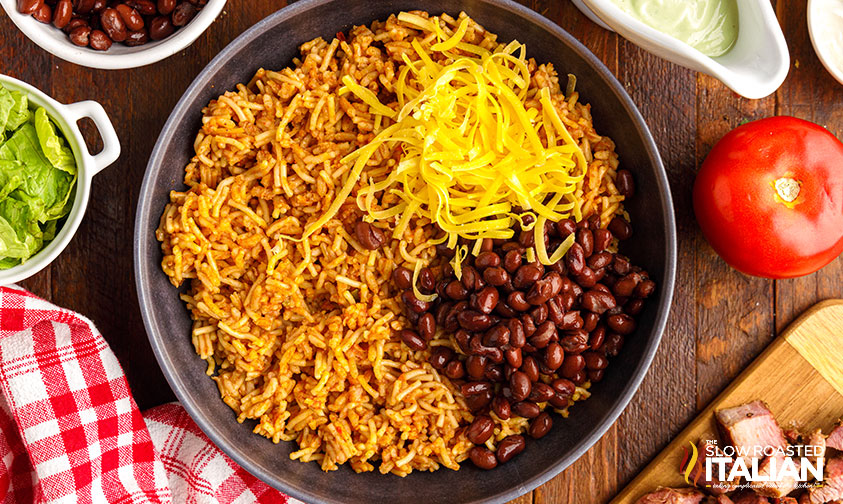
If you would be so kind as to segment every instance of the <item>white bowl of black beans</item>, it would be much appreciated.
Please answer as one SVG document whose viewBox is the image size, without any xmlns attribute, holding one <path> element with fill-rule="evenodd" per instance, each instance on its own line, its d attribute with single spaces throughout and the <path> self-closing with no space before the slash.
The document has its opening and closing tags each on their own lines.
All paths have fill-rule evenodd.
<svg viewBox="0 0 843 504">
<path fill-rule="evenodd" d="M 189 46 L 203 33 L 218 16 L 227 0 L 0 0 L 0 4 L 18 28 L 38 46 L 64 60 L 87 67 L 103 69 L 122 69 L 140 67 L 162 60 Z"/>
</svg>

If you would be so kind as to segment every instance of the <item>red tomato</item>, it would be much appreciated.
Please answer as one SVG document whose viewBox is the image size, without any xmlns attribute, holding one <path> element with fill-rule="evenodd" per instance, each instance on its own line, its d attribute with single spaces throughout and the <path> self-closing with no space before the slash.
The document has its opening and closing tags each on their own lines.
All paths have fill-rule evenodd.
<svg viewBox="0 0 843 504">
<path fill-rule="evenodd" d="M 789 278 L 809 274 L 825 266 L 843 251 L 843 144 L 824 128 L 800 119 L 781 116 L 750 122 L 731 131 L 716 144 L 705 160 L 696 178 L 693 195 L 694 211 L 704 235 L 716 252 L 734 268 L 748 274 L 771 278 Z"/>
</svg>

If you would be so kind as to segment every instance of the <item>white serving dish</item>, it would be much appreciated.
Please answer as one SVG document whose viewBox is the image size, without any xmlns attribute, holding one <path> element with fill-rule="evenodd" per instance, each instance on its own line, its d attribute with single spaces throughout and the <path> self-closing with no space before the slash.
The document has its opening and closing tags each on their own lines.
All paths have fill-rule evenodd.
<svg viewBox="0 0 843 504">
<path fill-rule="evenodd" d="M 189 46 L 207 29 L 218 16 L 224 7 L 226 0 L 209 0 L 190 22 L 165 39 L 134 47 L 129 47 L 115 42 L 108 51 L 97 51 L 87 47 L 76 46 L 69 39 L 67 34 L 51 25 L 39 22 L 30 15 L 23 15 L 17 11 L 17 0 L 0 0 L 0 4 L 17 27 L 32 41 L 45 50 L 66 61 L 93 68 L 104 69 L 123 69 L 139 67 L 154 63 L 168 57 Z"/>
<path fill-rule="evenodd" d="M 50 264 L 65 248 L 71 240 L 83 218 L 88 203 L 93 176 L 116 160 L 122 150 L 115 130 L 103 107 L 95 101 L 84 101 L 66 105 L 57 102 L 36 88 L 14 78 L 0 74 L 0 83 L 10 91 L 20 91 L 26 94 L 32 104 L 45 108 L 48 115 L 56 124 L 69 144 L 76 161 L 78 175 L 72 208 L 53 240 L 32 257 L 22 264 L 0 271 L 0 285 L 8 285 L 32 276 Z M 99 131 L 103 144 L 103 150 L 94 156 L 90 154 L 77 124 L 79 120 L 86 117 L 91 119 Z"/>
<path fill-rule="evenodd" d="M 836 27 L 827 25 L 829 21 L 828 13 L 823 10 L 832 7 L 843 9 L 843 3 L 835 0 L 808 0 L 807 9 L 807 17 L 808 29 L 815 52 L 827 71 L 839 82 L 843 85 L 843 54 L 832 54 L 834 47 L 827 43 L 829 36 L 840 35 L 836 33 L 828 33 Z M 842 23 L 838 23 L 836 29 L 840 27 Z"/>
<path fill-rule="evenodd" d="M 714 76 L 737 93 L 748 98 L 757 99 L 770 95 L 781 85 L 788 73 L 790 61 L 787 45 L 775 14 L 769 0 L 738 0 L 739 24 L 738 38 L 733 48 L 724 55 L 712 58 L 682 42 L 653 28 L 625 12 L 611 0 L 573 0 L 574 4 L 590 18 L 604 27 L 608 27 L 653 54 L 688 68 Z"/>
</svg>

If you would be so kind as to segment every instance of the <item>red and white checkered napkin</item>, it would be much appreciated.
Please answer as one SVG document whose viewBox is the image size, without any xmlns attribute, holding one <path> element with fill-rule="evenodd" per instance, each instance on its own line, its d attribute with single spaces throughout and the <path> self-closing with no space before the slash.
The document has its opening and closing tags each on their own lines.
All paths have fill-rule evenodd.
<svg viewBox="0 0 843 504">
<path fill-rule="evenodd" d="M 0 287 L 0 503 L 48 502 L 75 503 L 254 503 L 277 503 L 296 502 L 264 484 L 238 466 L 210 442 L 178 404 L 166 404 L 141 414 L 132 396 L 122 370 L 114 355 L 91 321 L 73 312 L 59 308 L 25 291 L 8 287 Z"/>
</svg>

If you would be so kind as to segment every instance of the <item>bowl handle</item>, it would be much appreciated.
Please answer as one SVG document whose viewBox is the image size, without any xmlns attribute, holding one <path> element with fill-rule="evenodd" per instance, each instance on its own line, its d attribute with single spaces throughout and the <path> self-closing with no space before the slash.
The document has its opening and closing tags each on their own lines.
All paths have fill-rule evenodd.
<svg viewBox="0 0 843 504">
<path fill-rule="evenodd" d="M 94 101 L 88 100 L 71 104 L 65 106 L 68 113 L 68 118 L 75 125 L 77 121 L 83 118 L 89 118 L 93 121 L 99 132 L 103 142 L 103 149 L 97 154 L 93 156 L 93 168 L 91 176 L 96 174 L 117 160 L 121 152 L 120 142 L 114 127 L 102 105 Z"/>
</svg>

